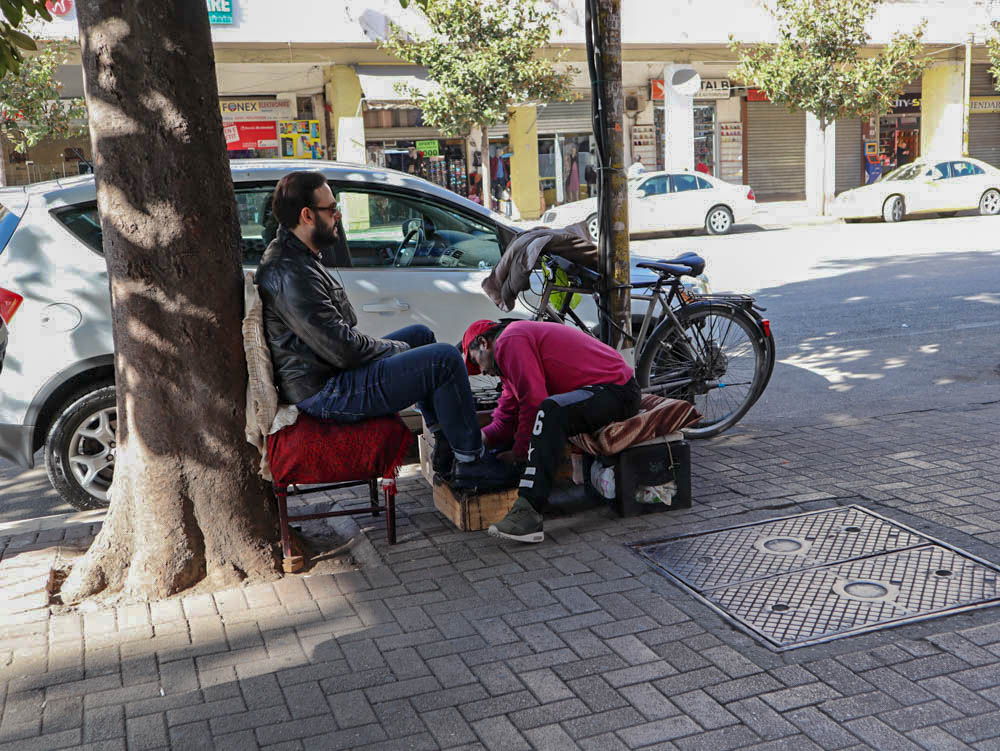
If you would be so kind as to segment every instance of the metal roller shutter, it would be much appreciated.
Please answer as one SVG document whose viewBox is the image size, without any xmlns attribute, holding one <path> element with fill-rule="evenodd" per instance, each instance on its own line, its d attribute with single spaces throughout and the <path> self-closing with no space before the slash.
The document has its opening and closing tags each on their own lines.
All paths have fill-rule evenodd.
<svg viewBox="0 0 1000 751">
<path fill-rule="evenodd" d="M 753 189 L 759 200 L 802 200 L 805 196 L 805 159 L 806 115 L 802 113 L 791 113 L 785 107 L 767 102 L 747 102 L 747 172 L 746 181 Z"/>
<path fill-rule="evenodd" d="M 835 194 L 860 186 L 863 182 L 862 173 L 862 124 L 860 118 L 837 120 L 835 127 Z"/>
<path fill-rule="evenodd" d="M 970 84 L 970 92 L 971 96 L 992 96 L 997 94 L 996 85 L 992 75 L 989 70 L 990 66 L 977 64 L 972 66 L 972 72 Z"/>
<path fill-rule="evenodd" d="M 571 102 L 550 102 L 544 106 L 538 105 L 536 109 L 536 129 L 538 134 L 573 133 L 592 133 L 592 109 L 590 99 Z M 508 135 L 509 127 L 507 122 L 488 128 L 489 137 L 496 137 Z"/>
<path fill-rule="evenodd" d="M 969 115 L 969 148 L 970 156 L 1000 168 L 1000 113 L 982 113 Z"/>
</svg>

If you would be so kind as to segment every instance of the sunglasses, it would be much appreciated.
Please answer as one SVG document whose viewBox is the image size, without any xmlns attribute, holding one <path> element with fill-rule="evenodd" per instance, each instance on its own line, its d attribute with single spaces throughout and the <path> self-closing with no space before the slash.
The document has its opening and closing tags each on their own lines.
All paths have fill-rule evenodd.
<svg viewBox="0 0 1000 751">
<path fill-rule="evenodd" d="M 339 211 L 339 206 L 336 202 L 328 206 L 309 206 L 312 210 L 317 211 L 329 211 L 335 213 Z"/>
</svg>

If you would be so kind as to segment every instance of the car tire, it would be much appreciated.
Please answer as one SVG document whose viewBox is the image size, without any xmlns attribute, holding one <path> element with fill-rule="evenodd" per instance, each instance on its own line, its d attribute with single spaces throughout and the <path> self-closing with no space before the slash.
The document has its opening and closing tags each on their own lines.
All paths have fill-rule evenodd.
<svg viewBox="0 0 1000 751">
<path fill-rule="evenodd" d="M 733 215 L 731 210 L 727 206 L 719 205 L 710 209 L 707 214 L 705 220 L 705 228 L 707 233 L 711 235 L 725 235 L 732 229 L 733 223 Z"/>
<path fill-rule="evenodd" d="M 982 196 L 979 203 L 979 214 L 986 216 L 994 216 L 1000 214 L 1000 191 L 993 189 L 988 189 Z"/>
<path fill-rule="evenodd" d="M 588 233 L 592 241 L 596 244 L 599 240 L 599 218 L 597 213 L 593 213 L 586 218 L 585 223 L 587 227 Z"/>
<path fill-rule="evenodd" d="M 882 212 L 882 217 L 885 222 L 890 223 L 902 221 L 905 216 L 905 204 L 902 196 L 895 195 L 888 198 L 883 205 Z"/>
<path fill-rule="evenodd" d="M 117 424 L 115 386 L 99 382 L 77 393 L 67 401 L 61 409 L 49 432 L 45 447 L 45 463 L 48 476 L 54 488 L 71 505 L 80 510 L 89 510 L 107 507 L 109 503 L 108 493 L 114 468 L 115 439 Z"/>
</svg>

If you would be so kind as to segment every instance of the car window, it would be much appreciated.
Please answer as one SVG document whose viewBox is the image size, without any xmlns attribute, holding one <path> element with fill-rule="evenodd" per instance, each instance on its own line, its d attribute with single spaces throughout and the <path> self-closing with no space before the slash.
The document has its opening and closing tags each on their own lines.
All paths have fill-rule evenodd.
<svg viewBox="0 0 1000 751">
<path fill-rule="evenodd" d="M 888 174 L 884 179 L 888 181 L 902 181 L 916 179 L 924 170 L 926 165 L 920 163 L 916 163 L 902 166 Z"/>
<path fill-rule="evenodd" d="M 397 194 L 332 187 L 341 207 L 343 227 L 354 267 L 420 267 L 489 269 L 494 267 L 500 260 L 500 243 L 494 228 L 444 205 Z"/>
<path fill-rule="evenodd" d="M 969 162 L 961 161 L 950 162 L 952 177 L 965 177 L 975 174 L 979 174 L 983 171 L 975 172 L 979 168 Z"/>
<path fill-rule="evenodd" d="M 671 185 L 671 191 L 675 193 L 684 192 L 698 189 L 698 184 L 696 176 L 688 174 L 683 174 L 679 175 L 670 175 Z"/>
<path fill-rule="evenodd" d="M 666 194 L 668 190 L 667 176 L 659 175 L 648 179 L 639 185 L 639 189 L 644 190 L 647 196 Z"/>
<path fill-rule="evenodd" d="M 19 216 L 0 203 L 0 253 L 2 253 L 19 222 Z"/>
<path fill-rule="evenodd" d="M 949 164 L 950 163 L 944 162 L 935 165 L 928 171 L 932 180 L 939 180 L 951 178 L 952 176 Z"/>
<path fill-rule="evenodd" d="M 705 190 L 713 188 L 712 184 L 703 178 L 699 176 L 696 177 L 698 189 Z"/>
<path fill-rule="evenodd" d="M 102 230 L 98 211 L 96 203 L 76 205 L 52 211 L 53 216 L 81 241 L 96 252 L 103 255 Z"/>
<path fill-rule="evenodd" d="M 266 248 L 277 232 L 277 222 L 272 213 L 271 203 L 274 185 L 242 186 L 237 185 L 235 190 L 238 220 L 240 225 L 242 258 L 243 265 L 254 266 L 259 264 Z"/>
<path fill-rule="evenodd" d="M 971 168 L 971 174 L 976 175 L 981 175 L 985 174 L 985 170 L 981 169 L 983 168 L 978 165 L 973 163 L 968 163 Z"/>
</svg>

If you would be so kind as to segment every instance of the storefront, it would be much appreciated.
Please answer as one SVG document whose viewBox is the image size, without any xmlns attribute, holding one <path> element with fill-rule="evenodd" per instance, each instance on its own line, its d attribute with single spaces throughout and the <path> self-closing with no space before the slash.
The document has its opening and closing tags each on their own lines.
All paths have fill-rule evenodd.
<svg viewBox="0 0 1000 751">
<path fill-rule="evenodd" d="M 694 169 L 723 179 L 739 181 L 742 176 L 742 159 L 738 153 L 734 159 L 733 151 L 734 135 L 739 136 L 739 120 L 738 109 L 727 107 L 732 92 L 731 83 L 728 79 L 702 78 L 700 91 L 694 96 L 692 145 Z M 664 169 L 665 160 L 664 135 L 666 124 L 665 100 L 662 80 L 657 79 L 650 81 L 650 96 L 654 106 L 654 120 L 652 126 L 636 126 L 633 132 L 633 160 L 640 156 L 647 169 Z"/>
<path fill-rule="evenodd" d="M 1000 93 L 996 88 L 996 83 L 987 65 L 974 65 L 971 80 L 971 96 L 969 126 L 969 155 L 1000 168 Z"/>
<path fill-rule="evenodd" d="M 367 159 L 370 166 L 385 167 L 421 177 L 461 195 L 469 196 L 469 179 L 466 158 L 466 143 L 464 139 L 422 138 L 397 138 L 393 139 L 366 139 Z"/>
<path fill-rule="evenodd" d="M 785 106 L 772 103 L 762 91 L 749 88 L 746 98 L 744 116 L 744 162 L 745 182 L 753 188 L 758 200 L 801 200 L 805 198 L 806 183 L 805 166 L 806 114 L 801 112 L 792 112 Z"/>
<path fill-rule="evenodd" d="M 266 98 L 242 99 L 221 98 L 219 105 L 223 120 L 223 131 L 230 158 L 276 158 L 321 159 L 324 155 L 321 120 L 313 118 L 311 112 L 303 111 L 304 118 L 296 117 L 297 107 L 292 98 Z"/>
<path fill-rule="evenodd" d="M 911 162 L 920 156 L 920 91 L 910 91 L 899 95 L 891 111 L 879 118 L 878 131 L 878 150 L 883 162 L 883 170 L 887 171 Z"/>
</svg>

